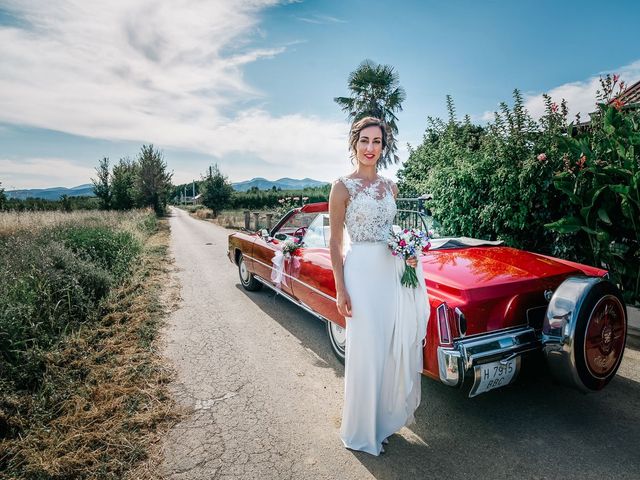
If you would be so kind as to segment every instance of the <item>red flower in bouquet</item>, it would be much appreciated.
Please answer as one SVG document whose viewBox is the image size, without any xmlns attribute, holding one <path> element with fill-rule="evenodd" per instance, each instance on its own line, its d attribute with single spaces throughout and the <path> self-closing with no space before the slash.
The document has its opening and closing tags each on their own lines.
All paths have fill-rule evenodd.
<svg viewBox="0 0 640 480">
<path fill-rule="evenodd" d="M 430 249 L 430 245 L 431 232 L 426 232 L 416 229 L 403 229 L 405 230 L 392 231 L 388 241 L 388 245 L 391 251 L 394 256 L 399 256 L 406 260 L 413 257 L 417 257 L 420 252 L 424 253 Z M 418 280 L 415 269 L 405 263 L 405 269 L 401 279 L 401 285 L 413 288 L 418 287 Z"/>
</svg>

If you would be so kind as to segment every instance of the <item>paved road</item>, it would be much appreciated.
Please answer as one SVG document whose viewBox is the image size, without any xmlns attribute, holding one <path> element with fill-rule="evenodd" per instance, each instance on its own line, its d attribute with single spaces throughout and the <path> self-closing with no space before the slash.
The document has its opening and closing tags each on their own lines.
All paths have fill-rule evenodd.
<svg viewBox="0 0 640 480">
<path fill-rule="evenodd" d="M 174 208 L 171 220 L 173 254 L 181 287 L 182 306 L 172 314 L 166 331 L 166 354 L 179 370 L 174 390 L 180 403 L 195 408 L 195 413 L 172 430 L 166 440 L 163 473 L 169 479 L 366 479 L 425 478 L 429 479 L 484 478 L 565 479 L 640 478 L 640 352 L 628 349 L 619 374 L 603 393 L 587 395 L 552 384 L 542 363 L 526 369 L 513 386 L 470 399 L 455 390 L 423 377 L 423 402 L 417 412 L 417 424 L 392 436 L 385 455 L 374 457 L 342 448 L 338 435 L 342 400 L 343 368 L 330 351 L 323 323 L 266 289 L 254 293 L 244 292 L 239 283 L 236 267 L 226 259 L 227 230 L 192 218 Z"/>
</svg>

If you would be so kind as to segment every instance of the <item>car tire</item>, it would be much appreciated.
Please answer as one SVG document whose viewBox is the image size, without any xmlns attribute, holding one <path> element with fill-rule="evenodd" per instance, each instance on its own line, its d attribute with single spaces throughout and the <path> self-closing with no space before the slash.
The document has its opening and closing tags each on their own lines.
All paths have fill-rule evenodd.
<svg viewBox="0 0 640 480">
<path fill-rule="evenodd" d="M 244 256 L 240 252 L 237 262 L 240 280 L 241 283 L 244 289 L 248 291 L 259 291 L 262 287 L 262 283 L 260 283 L 248 269 L 245 261 L 244 260 Z"/>
<path fill-rule="evenodd" d="M 346 329 L 335 323 L 330 321 L 326 321 L 326 325 L 327 331 L 332 349 L 333 352 L 340 362 L 344 364 L 345 360 L 346 334 Z"/>
<path fill-rule="evenodd" d="M 616 374 L 623 357 L 627 333 L 627 317 L 626 308 L 619 289 L 607 279 L 595 277 L 577 277 L 568 277 L 555 291 L 550 301 L 542 331 L 543 350 L 552 374 L 561 383 L 578 389 L 586 393 L 600 390 L 606 386 Z"/>
<path fill-rule="evenodd" d="M 627 328 L 625 306 L 619 291 L 614 285 L 608 282 L 604 282 L 594 286 L 588 293 L 577 317 L 575 341 L 575 358 L 577 372 L 584 385 L 590 390 L 597 391 L 605 387 L 615 375 L 621 362 L 625 348 Z"/>
</svg>

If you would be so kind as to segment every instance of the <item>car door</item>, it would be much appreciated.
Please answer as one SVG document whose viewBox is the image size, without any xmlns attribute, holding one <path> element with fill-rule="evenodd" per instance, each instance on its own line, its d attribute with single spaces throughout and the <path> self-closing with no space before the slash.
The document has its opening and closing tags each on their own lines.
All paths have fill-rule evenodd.
<svg viewBox="0 0 640 480">
<path fill-rule="evenodd" d="M 309 226 L 303 239 L 304 246 L 297 251 L 292 263 L 293 289 L 294 296 L 302 303 L 325 318 L 344 326 L 344 319 L 338 312 L 335 302 L 336 292 L 329 250 L 329 214 L 325 212 L 318 214 Z"/>
<path fill-rule="evenodd" d="M 283 280 L 280 284 L 276 285 L 272 278 L 275 268 L 274 260 L 276 256 L 276 251 L 281 253 L 283 242 L 275 238 L 269 237 L 260 237 L 256 239 L 253 248 L 253 252 L 254 268 L 255 274 L 259 276 L 271 284 L 278 287 L 285 293 L 292 295 L 292 281 L 290 276 L 291 264 L 291 259 L 285 259 L 283 265 Z"/>
</svg>

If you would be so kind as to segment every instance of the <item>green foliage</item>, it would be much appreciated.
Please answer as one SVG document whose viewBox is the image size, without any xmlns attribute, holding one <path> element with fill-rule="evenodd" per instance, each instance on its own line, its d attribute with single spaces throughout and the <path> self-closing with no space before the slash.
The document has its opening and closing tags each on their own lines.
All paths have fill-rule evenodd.
<svg viewBox="0 0 640 480">
<path fill-rule="evenodd" d="M 251 190 L 244 192 L 234 192 L 230 201 L 229 208 L 234 209 L 243 209 L 255 210 L 266 209 L 280 211 L 283 203 L 288 202 L 295 206 L 301 206 L 302 204 L 328 201 L 330 184 L 320 187 L 308 187 L 301 190 L 285 190 L 281 191 L 267 190 Z"/>
<path fill-rule="evenodd" d="M 28 198 L 23 200 L 11 198 L 5 202 L 4 210 L 11 211 L 50 211 L 61 210 L 65 211 L 88 210 L 95 210 L 99 208 L 99 199 L 96 197 L 80 196 L 67 196 L 63 203 L 63 199 L 57 200 L 50 200 L 38 198 Z"/>
<path fill-rule="evenodd" d="M 62 210 L 66 212 L 71 212 L 72 210 L 72 204 L 69 196 L 65 194 L 63 194 L 60 198 L 60 202 Z"/>
<path fill-rule="evenodd" d="M 136 180 L 136 188 L 138 196 L 137 206 L 152 207 L 158 216 L 164 214 L 169 196 L 171 192 L 171 178 L 173 174 L 166 171 L 167 166 L 163 158 L 163 154 L 154 148 L 153 145 L 143 145 L 138 157 L 138 174 Z"/>
<path fill-rule="evenodd" d="M 348 81 L 348 87 L 351 93 L 350 97 L 337 97 L 333 99 L 347 115 L 350 121 L 354 122 L 368 116 L 380 118 L 388 125 L 388 147 L 378 163 L 383 168 L 399 161 L 397 150 L 396 139 L 398 132 L 396 113 L 402 111 L 402 103 L 406 97 L 405 91 L 399 84 L 399 74 L 389 65 L 380 65 L 368 59 L 360 64 L 356 70 L 350 73 Z"/>
<path fill-rule="evenodd" d="M 116 210 L 128 210 L 136 207 L 136 180 L 138 173 L 138 164 L 126 158 L 122 158 L 117 165 L 113 166 L 111 181 L 112 201 L 112 208 Z"/>
<path fill-rule="evenodd" d="M 132 261 L 140 251 L 140 244 L 127 232 L 117 232 L 104 228 L 75 227 L 53 231 L 41 231 L 34 234 L 20 234 L 0 239 L 0 301 L 0 381 L 17 389 L 36 390 L 43 373 L 43 357 L 63 336 L 83 323 L 93 320 L 98 312 L 100 300 L 106 296 L 112 284 L 124 275 Z"/>
<path fill-rule="evenodd" d="M 441 223 L 445 233 L 491 239 L 500 239 L 515 247 L 567 257 L 579 255 L 569 238 L 544 228 L 544 224 L 565 210 L 568 202 L 561 193 L 554 189 L 552 179 L 555 168 L 562 162 L 555 146 L 554 135 L 566 125 L 566 109 L 561 110 L 548 99 L 547 110 L 541 122 L 543 128 L 532 119 L 524 107 L 524 101 L 519 91 L 515 89 L 513 108 L 502 102 L 493 120 L 484 127 L 472 124 L 468 116 L 461 122 L 457 120 L 453 101 L 447 97 L 448 121 L 429 118 L 422 144 L 410 150 L 409 159 L 398 173 L 400 191 L 403 196 L 415 196 L 430 192 L 434 198 L 428 205 Z"/>
<path fill-rule="evenodd" d="M 328 200 L 330 185 L 327 184 L 320 187 L 308 187 L 298 190 L 284 190 L 271 188 L 266 190 L 261 190 L 256 187 L 244 192 L 233 190 L 226 208 L 235 210 L 239 209 L 260 210 L 267 209 L 273 211 L 280 211 L 282 203 L 288 198 L 290 203 L 295 203 L 295 206 L 299 206 L 303 203 L 323 202 Z M 190 197 L 192 190 L 192 183 L 187 184 L 174 187 L 171 198 L 177 204 L 181 201 L 185 186 Z M 204 192 L 204 183 L 206 179 L 195 182 L 195 190 L 196 194 Z M 191 211 L 199 207 L 197 205 L 193 207 L 188 206 Z M 296 201 L 291 200 L 295 197 L 298 197 Z"/>
<path fill-rule="evenodd" d="M 200 187 L 203 197 L 202 203 L 212 210 L 214 217 L 218 215 L 224 208 L 228 207 L 233 192 L 233 188 L 226 178 L 221 172 L 217 164 L 209 168 L 209 175 L 201 182 Z"/>
<path fill-rule="evenodd" d="M 96 303 L 106 292 L 112 280 L 106 271 L 77 258 L 59 242 L 44 242 L 38 238 L 21 238 L 3 242 L 0 248 L 3 252 L 0 268 L 4 281 L 0 284 L 0 331 L 4 332 L 0 337 L 0 377 L 11 383 L 18 389 L 35 389 L 42 373 L 42 356 L 65 332 L 90 319 L 90 312 L 94 311 Z"/>
<path fill-rule="evenodd" d="M 4 210 L 7 200 L 4 188 L 1 188 L 1 184 L 2 184 L 0 181 L 0 210 Z"/>
<path fill-rule="evenodd" d="M 602 90 L 599 94 L 598 112 L 592 116 L 592 121 L 588 129 L 571 129 L 568 136 L 559 136 L 559 152 L 563 155 L 564 167 L 554 178 L 555 187 L 563 192 L 573 205 L 572 209 L 558 220 L 547 225 L 551 230 L 564 233 L 574 233 L 577 237 L 588 241 L 592 263 L 608 269 L 612 277 L 621 287 L 626 301 L 640 303 L 640 114 L 638 110 L 625 108 L 621 102 L 612 101 L 617 81 L 608 76 L 601 80 Z"/>
<path fill-rule="evenodd" d="M 92 178 L 91 180 L 94 186 L 94 192 L 100 203 L 100 208 L 106 210 L 111 209 L 111 196 L 112 196 L 110 184 L 110 176 L 109 161 L 108 157 L 104 157 L 99 163 L 99 165 L 96 169 L 97 179 Z"/>
<path fill-rule="evenodd" d="M 412 196 L 430 192 L 434 197 L 428 206 L 440 221 L 445 234 L 504 240 L 508 245 L 607 268 L 622 290 L 627 302 L 640 301 L 640 112 L 611 99 L 617 80 L 607 77 L 602 82 L 599 107 L 589 126 L 577 128 L 567 125 L 567 103 L 556 104 L 545 94 L 545 114 L 535 122 L 526 111 L 521 93 L 516 89 L 512 108 L 502 102 L 493 120 L 484 127 L 472 125 L 468 117 L 462 122 L 457 121 L 453 102 L 447 97 L 448 121 L 429 118 L 422 144 L 410 150 L 409 159 L 398 173 L 401 196 Z"/>
<path fill-rule="evenodd" d="M 148 235 L 150 235 L 156 231 L 158 227 L 158 220 L 157 216 L 147 215 L 138 223 L 137 228 L 142 232 Z"/>
<path fill-rule="evenodd" d="M 57 235 L 64 244 L 68 248 L 79 257 L 99 266 L 119 278 L 127 272 L 131 261 L 140 253 L 141 246 L 129 231 L 118 232 L 106 227 L 93 227 L 79 226 L 62 229 Z"/>
</svg>

